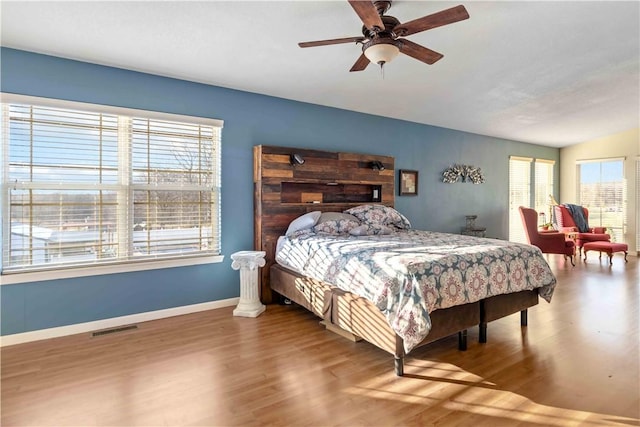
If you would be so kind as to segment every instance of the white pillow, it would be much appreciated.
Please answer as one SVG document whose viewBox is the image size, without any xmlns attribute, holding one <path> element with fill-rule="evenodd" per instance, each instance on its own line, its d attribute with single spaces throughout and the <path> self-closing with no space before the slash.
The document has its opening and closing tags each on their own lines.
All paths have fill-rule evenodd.
<svg viewBox="0 0 640 427">
<path fill-rule="evenodd" d="M 297 218 L 290 223 L 288 228 L 285 234 L 288 236 L 300 230 L 307 229 L 313 227 L 317 222 L 321 215 L 321 211 L 314 211 L 303 215 Z"/>
</svg>

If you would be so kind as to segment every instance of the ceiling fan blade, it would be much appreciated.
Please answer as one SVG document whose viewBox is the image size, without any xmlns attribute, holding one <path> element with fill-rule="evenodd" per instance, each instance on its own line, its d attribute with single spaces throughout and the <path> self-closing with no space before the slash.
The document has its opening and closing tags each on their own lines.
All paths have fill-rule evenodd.
<svg viewBox="0 0 640 427">
<path fill-rule="evenodd" d="M 349 3 L 355 11 L 362 21 L 366 28 L 371 30 L 377 27 L 378 30 L 383 30 L 385 27 L 383 22 L 373 2 L 369 0 L 348 0 Z"/>
<path fill-rule="evenodd" d="M 461 5 L 404 23 L 398 24 L 393 30 L 398 37 L 406 36 L 463 20 L 468 19 L 469 15 L 464 6 Z"/>
<path fill-rule="evenodd" d="M 345 38 L 333 39 L 318 41 L 304 42 L 298 43 L 299 47 L 303 48 L 320 46 L 337 44 L 348 43 L 354 43 L 363 41 L 365 38 L 361 36 L 357 37 L 351 37 Z"/>
<path fill-rule="evenodd" d="M 400 52 L 405 54 L 430 65 L 441 59 L 443 55 L 439 53 L 427 48 L 405 39 L 400 39 Z"/>
<path fill-rule="evenodd" d="M 350 72 L 358 71 L 362 71 L 368 66 L 370 62 L 368 58 L 363 53 L 357 60 L 354 64 L 350 70 Z"/>
</svg>

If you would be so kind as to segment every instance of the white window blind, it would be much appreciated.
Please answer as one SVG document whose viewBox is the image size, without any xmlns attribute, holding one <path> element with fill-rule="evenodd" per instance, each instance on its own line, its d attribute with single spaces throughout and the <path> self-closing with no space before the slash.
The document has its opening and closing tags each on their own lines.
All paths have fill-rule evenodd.
<svg viewBox="0 0 640 427">
<path fill-rule="evenodd" d="M 520 206 L 529 207 L 531 202 L 531 168 L 532 158 L 528 158 L 511 156 L 509 162 L 509 240 L 515 242 L 527 243 L 526 235 L 524 229 L 519 211 Z"/>
<path fill-rule="evenodd" d="M 29 271 L 51 268 L 71 267 L 176 257 L 220 254 L 220 164 L 221 122 L 209 119 L 189 118 L 187 122 L 175 121 L 176 116 L 135 111 L 136 115 L 105 112 L 98 106 L 93 110 L 14 103 L 3 103 L 2 161 L 3 209 L 2 273 Z"/>
<path fill-rule="evenodd" d="M 550 196 L 553 195 L 554 185 L 554 168 L 555 162 L 551 160 L 541 159 L 535 159 L 534 176 L 534 209 L 540 214 L 544 213 L 545 214 L 540 216 L 541 222 L 552 223 L 552 214 L 550 202 Z"/>
</svg>

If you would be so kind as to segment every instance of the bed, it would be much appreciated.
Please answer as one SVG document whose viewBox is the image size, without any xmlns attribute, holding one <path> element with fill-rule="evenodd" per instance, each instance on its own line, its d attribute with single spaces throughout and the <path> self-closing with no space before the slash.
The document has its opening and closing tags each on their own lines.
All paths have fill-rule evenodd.
<svg viewBox="0 0 640 427">
<path fill-rule="evenodd" d="M 481 342 L 486 342 L 488 322 L 520 311 L 522 326 L 527 324 L 527 309 L 538 303 L 539 295 L 549 302 L 556 281 L 541 253 L 534 247 L 496 240 L 411 229 L 407 219 L 394 209 L 394 161 L 393 157 L 295 149 L 284 147 L 258 146 L 254 148 L 255 248 L 266 252 L 267 263 L 260 276 L 261 299 L 266 303 L 272 303 L 283 297 L 315 313 L 329 329 L 343 331 L 371 343 L 393 355 L 396 375 L 404 375 L 404 356 L 416 348 L 457 333 L 459 349 L 466 349 L 466 330 L 479 325 Z M 292 225 L 312 216 L 316 221 L 310 227 L 291 230 Z M 345 226 L 335 221 L 342 215 L 353 215 L 358 222 Z M 303 165 L 291 161 L 292 153 L 306 159 Z M 379 220 L 387 214 L 392 215 L 395 221 Z M 350 233 L 356 227 L 365 228 L 364 232 Z M 370 167 L 378 161 L 385 167 Z M 316 222 L 320 218 L 329 217 L 329 221 Z"/>
</svg>

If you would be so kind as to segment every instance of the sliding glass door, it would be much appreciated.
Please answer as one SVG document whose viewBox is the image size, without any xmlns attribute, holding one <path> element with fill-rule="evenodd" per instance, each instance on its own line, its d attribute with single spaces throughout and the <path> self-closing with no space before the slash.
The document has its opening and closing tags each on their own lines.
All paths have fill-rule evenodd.
<svg viewBox="0 0 640 427">
<path fill-rule="evenodd" d="M 598 226 L 607 227 L 607 231 L 615 242 L 624 242 L 624 235 L 627 223 L 626 212 L 626 181 L 624 177 L 624 158 L 604 159 L 577 162 L 578 203 L 589 210 L 588 222 L 590 227 Z"/>
<path fill-rule="evenodd" d="M 539 219 L 540 224 L 551 221 L 549 199 L 553 192 L 554 167 L 555 163 L 553 160 L 511 156 L 509 162 L 509 240 L 514 242 L 527 243 L 526 237 L 519 211 L 520 206 L 533 208 L 540 214 Z"/>
<path fill-rule="evenodd" d="M 514 242 L 527 243 L 526 236 L 518 208 L 521 206 L 527 207 L 531 206 L 531 166 L 533 159 L 511 156 L 509 164 L 509 240 Z"/>
</svg>

